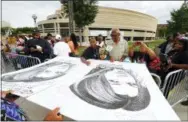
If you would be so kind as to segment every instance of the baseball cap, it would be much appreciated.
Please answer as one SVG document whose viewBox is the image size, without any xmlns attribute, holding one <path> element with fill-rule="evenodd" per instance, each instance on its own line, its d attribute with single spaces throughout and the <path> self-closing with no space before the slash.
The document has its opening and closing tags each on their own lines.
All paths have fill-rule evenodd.
<svg viewBox="0 0 188 122">
<path fill-rule="evenodd" d="M 56 35 L 55 38 L 57 40 L 61 40 L 61 36 L 60 35 Z"/>
</svg>

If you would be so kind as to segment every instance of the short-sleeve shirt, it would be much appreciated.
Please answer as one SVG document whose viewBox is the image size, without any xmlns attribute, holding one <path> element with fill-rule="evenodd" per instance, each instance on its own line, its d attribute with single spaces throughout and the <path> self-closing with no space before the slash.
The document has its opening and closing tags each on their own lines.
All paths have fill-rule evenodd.
<svg viewBox="0 0 188 122">
<path fill-rule="evenodd" d="M 68 44 L 64 42 L 57 42 L 54 46 L 54 54 L 58 56 L 62 56 L 69 57 L 69 53 L 71 52 L 70 48 Z"/>
<path fill-rule="evenodd" d="M 107 48 L 110 47 L 111 47 L 111 50 L 109 51 L 109 55 L 115 59 L 113 60 L 119 61 L 122 57 L 123 56 L 127 56 L 128 54 L 128 44 L 126 40 L 121 40 L 117 43 L 119 44 L 114 43 L 114 41 L 113 40 L 109 40 L 108 42 L 107 40 Z"/>
<path fill-rule="evenodd" d="M 7 100 L 3 98 L 1 98 L 1 121 L 24 121 L 28 120 L 28 116 L 27 118 L 26 114 L 19 106 L 12 102 L 10 102 Z"/>
<path fill-rule="evenodd" d="M 97 46 L 95 49 L 91 47 L 88 47 L 83 53 L 81 57 L 84 57 L 86 59 L 99 59 L 100 57 L 99 52 L 99 48 L 101 47 Z"/>
</svg>

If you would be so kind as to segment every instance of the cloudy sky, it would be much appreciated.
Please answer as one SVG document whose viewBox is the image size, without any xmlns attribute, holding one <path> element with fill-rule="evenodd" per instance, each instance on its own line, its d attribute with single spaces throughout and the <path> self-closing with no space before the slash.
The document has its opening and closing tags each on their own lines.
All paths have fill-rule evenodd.
<svg viewBox="0 0 188 122">
<path fill-rule="evenodd" d="M 2 20 L 6 21 L 10 23 L 12 27 L 17 27 L 34 26 L 34 23 L 32 17 L 33 14 L 36 14 L 38 17 L 37 21 L 44 20 L 45 20 L 48 15 L 52 14 L 56 11 L 55 10 L 59 9 L 61 5 L 59 1 L 2 1 Z M 100 1 L 97 3 L 101 6 L 104 6 L 117 8 L 128 9 L 137 11 L 151 15 L 157 18 L 158 19 L 158 23 L 162 24 L 166 23 L 167 22 L 165 21 L 170 19 L 170 13 L 173 9 L 177 9 L 180 8 L 180 7 L 183 2 L 184 1 Z"/>
</svg>

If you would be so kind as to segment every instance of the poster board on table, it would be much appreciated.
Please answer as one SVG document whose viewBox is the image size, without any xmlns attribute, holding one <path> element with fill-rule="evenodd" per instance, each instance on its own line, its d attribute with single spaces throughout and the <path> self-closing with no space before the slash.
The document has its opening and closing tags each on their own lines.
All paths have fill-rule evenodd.
<svg viewBox="0 0 188 122">
<path fill-rule="evenodd" d="M 139 64 L 123 63 L 117 62 L 111 63 L 107 61 L 103 61 L 91 60 L 91 65 L 87 66 L 81 63 L 80 59 L 74 58 L 56 58 L 43 64 L 37 66 L 33 68 L 29 68 L 24 70 L 25 73 L 29 72 L 31 76 L 31 71 L 35 70 L 50 64 L 50 69 L 46 68 L 42 70 L 43 72 L 36 75 L 35 71 L 35 77 L 30 77 L 31 79 L 27 81 L 27 77 L 24 77 L 22 83 L 26 84 L 30 84 L 37 79 L 38 84 L 32 87 L 33 94 L 27 95 L 27 100 L 38 104 L 49 109 L 53 109 L 56 107 L 60 107 L 60 113 L 74 120 L 179 120 L 176 114 L 161 93 L 144 64 Z M 21 78 L 14 74 L 24 73 L 21 71 L 3 75 L 4 79 L 4 84 L 9 83 L 15 84 L 9 79 L 16 79 Z M 48 84 L 43 87 L 39 87 L 45 82 Z M 50 72 L 54 75 L 45 75 Z M 56 63 L 63 60 L 64 63 Z M 9 76 L 15 76 L 12 78 L 7 78 Z M 20 95 L 24 94 L 20 91 Z M 5 76 L 8 80 L 6 82 Z M 70 62 L 67 64 L 65 63 Z"/>
</svg>

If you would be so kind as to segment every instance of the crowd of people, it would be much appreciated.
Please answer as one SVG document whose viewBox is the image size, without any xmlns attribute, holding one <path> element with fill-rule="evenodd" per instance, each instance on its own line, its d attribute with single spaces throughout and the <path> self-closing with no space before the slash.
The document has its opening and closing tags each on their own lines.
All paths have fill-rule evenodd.
<svg viewBox="0 0 188 122">
<path fill-rule="evenodd" d="M 111 30 L 111 40 L 105 41 L 103 40 L 103 36 L 99 35 L 97 38 L 93 37 L 89 38 L 90 46 L 86 48 L 82 54 L 79 54 L 78 48 L 79 48 L 78 40 L 75 34 L 73 33 L 69 36 L 64 37 L 62 38 L 59 34 L 54 37 L 49 33 L 43 39 L 40 35 L 40 32 L 36 31 L 33 32 L 32 36 L 18 36 L 16 40 L 16 38 L 12 38 L 8 40 L 6 45 L 2 45 L 2 49 L 6 52 L 16 53 L 21 54 L 28 55 L 39 58 L 43 62 L 48 59 L 53 58 L 57 56 L 72 57 L 80 57 L 81 61 L 87 65 L 90 65 L 91 62 L 87 59 L 108 60 L 112 62 L 117 61 L 124 62 L 128 62 L 145 63 L 148 68 L 150 72 L 155 73 L 161 76 L 162 81 L 164 80 L 166 75 L 171 71 L 178 69 L 188 69 L 188 34 L 184 34 L 176 33 L 167 37 L 167 41 L 166 41 L 158 46 L 159 53 L 158 53 L 147 46 L 147 44 L 141 41 L 134 42 L 132 45 L 128 46 L 128 42 L 124 39 L 120 32 L 119 28 L 115 28 Z"/>
<path fill-rule="evenodd" d="M 141 41 L 134 42 L 131 46 L 128 46 L 128 42 L 123 38 L 118 28 L 111 29 L 111 40 L 105 41 L 103 40 L 103 36 L 99 35 L 97 38 L 93 37 L 89 38 L 90 46 L 86 48 L 82 54 L 79 54 L 78 48 L 79 46 L 77 38 L 75 34 L 73 33 L 69 36 L 63 38 L 59 35 L 56 35 L 55 38 L 50 34 L 48 34 L 42 39 L 39 32 L 34 32 L 33 35 L 28 37 L 18 36 L 16 41 L 14 40 L 7 40 L 8 43 L 4 45 L 2 43 L 2 49 L 6 52 L 17 53 L 26 55 L 30 55 L 34 57 L 38 57 L 43 63 L 47 59 L 53 58 L 57 56 L 71 57 L 75 57 L 79 58 L 84 64 L 89 65 L 92 63 L 89 59 L 104 60 L 108 60 L 112 62 L 116 61 L 125 62 L 141 63 L 145 63 L 151 73 L 155 73 L 159 75 L 163 81 L 168 73 L 175 70 L 180 69 L 188 70 L 188 34 L 183 35 L 183 34 L 178 33 L 168 36 L 166 41 L 158 46 L 159 53 L 154 51 L 145 43 Z M 56 113 L 52 112 L 44 120 L 60 120 L 63 118 L 57 115 L 57 109 L 54 109 Z M 188 101 L 186 101 L 182 104 L 188 105 Z"/>
</svg>

